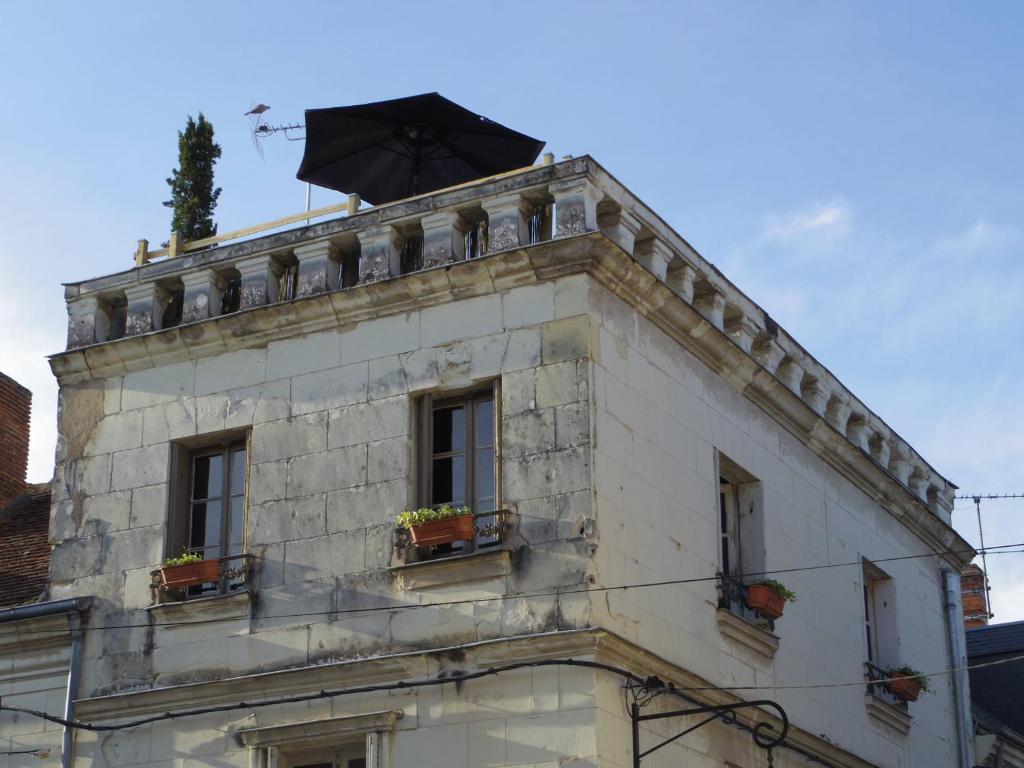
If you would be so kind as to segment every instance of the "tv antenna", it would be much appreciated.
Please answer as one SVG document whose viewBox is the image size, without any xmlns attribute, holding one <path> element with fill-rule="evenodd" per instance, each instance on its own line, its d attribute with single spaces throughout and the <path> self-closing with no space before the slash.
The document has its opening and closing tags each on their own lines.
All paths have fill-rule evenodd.
<svg viewBox="0 0 1024 768">
<path fill-rule="evenodd" d="M 986 493 L 984 494 L 964 494 L 955 496 L 954 500 L 969 500 L 974 503 L 976 512 L 982 561 L 982 570 L 984 582 L 984 590 L 985 608 L 989 618 L 993 617 L 990 600 L 990 588 L 988 579 L 986 551 L 985 547 L 981 511 L 981 500 L 1024 499 L 1024 493 Z"/>
<path fill-rule="evenodd" d="M 304 139 L 304 135 L 295 136 L 290 133 L 305 130 L 305 125 L 300 123 L 275 125 L 268 122 L 265 115 L 272 107 L 261 102 L 256 104 L 255 100 L 251 105 L 250 110 L 242 115 L 249 119 L 251 137 L 257 153 L 261 160 L 265 162 L 264 149 L 261 142 L 267 137 L 281 133 L 288 141 L 300 141 Z M 306 192 L 305 201 L 307 212 L 311 207 L 311 184 L 306 181 Z"/>
</svg>

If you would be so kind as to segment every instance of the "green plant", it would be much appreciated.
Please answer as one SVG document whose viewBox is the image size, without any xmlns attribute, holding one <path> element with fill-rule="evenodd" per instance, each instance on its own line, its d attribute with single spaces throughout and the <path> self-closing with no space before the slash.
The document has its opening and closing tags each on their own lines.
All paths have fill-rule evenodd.
<svg viewBox="0 0 1024 768">
<path fill-rule="evenodd" d="M 889 668 L 886 673 L 888 678 L 903 677 L 907 677 L 912 679 L 919 685 L 921 692 L 930 692 L 930 678 L 920 671 L 910 666 L 900 666 L 902 667 Z"/>
<path fill-rule="evenodd" d="M 188 117 L 185 131 L 178 131 L 179 168 L 173 169 L 171 177 L 166 180 L 171 189 L 171 199 L 162 204 L 173 209 L 171 228 L 185 242 L 212 236 L 218 232 L 212 216 L 222 189 L 214 187 L 214 167 L 221 154 L 221 147 L 213 141 L 214 133 L 213 127 L 200 111 L 198 120 Z"/>
<path fill-rule="evenodd" d="M 763 586 L 773 591 L 780 597 L 789 602 L 796 602 L 797 595 L 780 582 L 770 579 L 765 579 L 754 582 L 753 584 Z"/>
<path fill-rule="evenodd" d="M 466 507 L 453 507 L 448 504 L 435 508 L 430 507 L 404 511 L 397 516 L 397 525 L 407 529 L 420 524 L 472 514 L 471 510 Z"/>
<path fill-rule="evenodd" d="M 202 562 L 204 558 L 198 554 L 194 553 L 190 553 L 186 550 L 179 556 L 169 558 L 162 562 L 162 567 L 168 568 L 176 566 L 192 564 Z"/>
</svg>

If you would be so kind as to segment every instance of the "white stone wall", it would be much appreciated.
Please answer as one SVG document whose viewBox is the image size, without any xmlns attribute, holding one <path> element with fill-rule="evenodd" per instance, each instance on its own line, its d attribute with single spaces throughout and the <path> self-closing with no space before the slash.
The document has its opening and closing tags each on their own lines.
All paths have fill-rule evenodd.
<svg viewBox="0 0 1024 768">
<path fill-rule="evenodd" d="M 61 448 L 56 471 L 51 596 L 96 595 L 90 625 L 149 625 L 88 632 L 82 695 L 213 678 L 330 660 L 587 625 L 586 597 L 494 601 L 496 595 L 584 583 L 587 547 L 580 532 L 590 509 L 590 482 L 586 278 L 572 277 L 416 311 L 192 361 L 174 361 L 99 382 L 64 387 L 61 396 Z M 395 514 L 413 504 L 411 406 L 417 394 L 450 390 L 496 379 L 502 383 L 503 505 L 518 512 L 522 547 L 509 572 L 480 581 L 409 589 L 390 571 Z M 256 556 L 252 616 L 245 605 L 151 611 L 150 573 L 165 555 L 170 443 L 227 430 L 249 430 L 247 549 Z M 482 603 L 414 610 L 345 614 L 340 611 L 473 598 L 492 598 Z M 183 629 L 176 621 L 213 620 Z"/>
<path fill-rule="evenodd" d="M 508 765 L 523 768 L 588 767 L 606 764 L 597 758 L 595 671 L 577 669 L 542 669 L 517 671 L 466 683 L 405 691 L 320 699 L 305 703 L 270 706 L 156 723 L 148 726 L 105 734 L 81 733 L 76 744 L 75 766 L 146 766 L 174 768 L 195 765 L 250 767 L 250 753 L 234 735 L 241 730 L 385 711 L 401 711 L 393 733 L 384 738 L 385 766 L 443 766 L 447 768 L 497 768 Z"/>
<path fill-rule="evenodd" d="M 767 569 L 776 569 L 921 554 L 927 549 L 915 536 L 743 396 L 616 297 L 597 286 L 591 293 L 594 426 L 594 482 L 598 535 L 595 574 L 600 585 L 714 576 L 720 566 L 714 453 L 716 448 L 761 480 L 764 494 Z M 955 726 L 952 694 L 946 676 L 932 679 L 936 692 L 909 706 L 914 724 L 904 737 L 866 715 L 863 686 L 798 690 L 771 687 L 862 680 L 866 656 L 860 567 L 849 566 L 778 575 L 798 596 L 775 626 L 780 643 L 773 663 L 722 637 L 716 622 L 717 593 L 714 581 L 603 593 L 593 599 L 594 622 L 723 687 L 761 685 L 763 690 L 738 692 L 746 698 L 767 697 L 782 702 L 794 724 L 882 766 L 955 765 Z M 939 564 L 934 557 L 879 563 L 897 584 L 899 660 L 928 672 L 948 667 Z"/>
</svg>

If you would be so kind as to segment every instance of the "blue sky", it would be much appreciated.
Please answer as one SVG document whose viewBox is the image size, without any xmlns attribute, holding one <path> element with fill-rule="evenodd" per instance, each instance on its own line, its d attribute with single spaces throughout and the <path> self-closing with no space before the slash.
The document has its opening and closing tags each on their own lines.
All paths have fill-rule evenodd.
<svg viewBox="0 0 1024 768">
<path fill-rule="evenodd" d="M 547 141 L 555 155 L 591 153 L 765 308 L 882 417 L 966 492 L 1023 492 L 1024 310 L 1024 88 L 1024 6 L 1018 3 L 550 2 L 207 3 L 1 4 L 0 23 L 0 368 L 36 392 L 30 479 L 45 480 L 52 470 L 56 411 L 55 387 L 42 355 L 62 349 L 66 317 L 59 283 L 128 268 L 136 239 L 166 240 L 169 220 L 165 179 L 176 162 L 176 130 L 201 109 L 214 124 L 223 152 L 216 179 L 224 189 L 216 219 L 224 231 L 302 210 L 305 186 L 294 179 L 302 144 L 272 139 L 259 160 L 242 116 L 254 100 L 270 104 L 272 122 L 300 121 L 303 109 L 364 102 L 436 90 L 476 111 Z M 1024 553 L 990 557 L 997 620 L 1024 619 Z M 1024 542 L 1024 501 L 985 503 L 987 543 Z M 972 509 L 954 513 L 956 527 L 976 541 Z M 313 206 L 336 202 L 339 195 L 317 189 Z"/>
</svg>

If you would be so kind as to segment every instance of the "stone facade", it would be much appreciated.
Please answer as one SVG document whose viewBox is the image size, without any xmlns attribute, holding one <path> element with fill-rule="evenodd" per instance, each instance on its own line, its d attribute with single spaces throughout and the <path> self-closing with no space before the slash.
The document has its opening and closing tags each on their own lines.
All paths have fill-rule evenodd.
<svg viewBox="0 0 1024 768">
<path fill-rule="evenodd" d="M 842 766 L 956 765 L 956 714 L 947 680 L 909 711 L 875 704 L 862 686 L 793 691 L 791 685 L 863 679 L 865 657 L 861 561 L 934 553 L 885 565 L 897 591 L 899 659 L 926 670 L 949 666 L 940 573 L 970 559 L 969 548 L 948 526 L 954 488 L 783 331 L 589 157 L 364 211 L 352 216 L 69 286 L 69 349 L 51 359 L 61 384 L 60 435 L 52 520 L 51 597 L 93 596 L 78 705 L 81 719 L 106 722 L 215 704 L 238 707 L 104 734 L 79 733 L 76 754 L 79 765 L 306 764 L 300 741 L 365 752 L 370 764 L 480 766 L 633 765 L 622 677 L 604 668 L 522 667 L 466 682 L 436 682 L 506 664 L 575 658 L 697 688 L 701 702 L 772 697 L 790 712 L 790 749 L 775 750 L 775 765 L 804 765 L 806 754 Z M 395 528 L 396 513 L 419 504 L 420 402 L 484 387 L 497 393 L 497 505 L 511 521 L 498 547 L 432 561 L 409 559 Z M 172 600 L 152 586 L 152 571 L 177 545 L 172 530 L 182 511 L 178 456 L 233 439 L 246 445 L 244 551 L 252 557 L 244 589 L 201 599 Z M 826 564 L 838 566 L 783 577 L 800 596 L 774 628 L 722 607 L 718 535 L 719 460 L 735 462 L 760 483 L 763 561 L 769 570 Z M 763 758 L 744 731 L 719 723 L 645 759 L 644 764 L 746 765 Z M 112 324 L 102 310 L 128 296 L 129 317 L 157 317 L 138 303 L 181 282 L 190 323 L 112 338 L 95 335 Z M 495 223 L 487 254 L 466 260 L 461 233 L 483 213 Z M 399 244 L 416 226 L 424 235 L 424 269 L 400 275 Z M 289 257 L 299 260 L 299 299 L 279 302 L 273 277 Z M 531 244 L 524 211 L 553 203 L 552 239 Z M 223 280 L 241 274 L 241 312 L 218 313 Z M 354 249 L 360 254 L 359 283 L 340 291 L 337 271 Z M 430 686 L 342 695 L 342 688 L 426 680 Z M 664 725 L 641 733 L 645 745 L 671 734 Z M 625 584 L 687 582 L 623 590 Z"/>
</svg>

